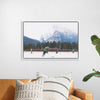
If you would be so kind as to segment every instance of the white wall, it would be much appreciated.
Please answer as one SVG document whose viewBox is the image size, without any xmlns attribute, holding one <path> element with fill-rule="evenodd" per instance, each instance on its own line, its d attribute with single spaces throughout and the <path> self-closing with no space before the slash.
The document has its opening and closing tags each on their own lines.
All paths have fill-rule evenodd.
<svg viewBox="0 0 100 100">
<path fill-rule="evenodd" d="M 98 88 L 100 83 L 100 79 L 98 78 L 93 78 L 87 82 L 86 83 L 82 82 L 82 78 L 92 70 L 92 68 L 96 68 L 96 69 L 100 70 L 100 57 L 97 53 L 94 46 L 91 44 L 90 37 L 91 35 L 96 34 L 100 37 L 100 1 L 98 0 L 0 0 L 0 77 L 1 79 L 8 78 L 34 78 L 36 72 L 42 72 L 50 76 L 52 76 L 71 72 L 73 73 L 73 77 L 75 81 L 75 87 L 84 89 L 90 91 L 94 93 L 94 100 L 99 100 L 100 98 L 100 89 Z M 68 60 L 64 59 L 60 60 L 50 60 L 52 59 L 44 60 L 25 60 L 21 59 L 21 54 L 22 56 L 21 49 L 21 42 L 22 38 L 21 27 L 21 22 L 24 21 L 69 21 L 74 20 L 79 21 L 79 60 Z"/>
</svg>

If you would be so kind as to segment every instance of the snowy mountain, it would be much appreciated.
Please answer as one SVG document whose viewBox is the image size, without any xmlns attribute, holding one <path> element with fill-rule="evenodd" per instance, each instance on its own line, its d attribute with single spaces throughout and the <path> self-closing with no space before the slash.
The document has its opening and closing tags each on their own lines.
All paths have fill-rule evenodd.
<svg viewBox="0 0 100 100">
<path fill-rule="evenodd" d="M 77 34 L 74 34 L 76 33 L 69 31 L 68 32 L 64 31 L 66 32 L 54 31 L 53 34 L 49 34 L 48 36 L 48 34 L 41 37 L 40 41 L 43 43 L 50 41 L 48 42 L 53 41 L 59 42 L 57 41 L 64 42 L 71 42 L 69 43 L 76 42 L 77 43 L 78 42 L 78 38 Z"/>
<path fill-rule="evenodd" d="M 34 44 L 32 43 L 36 44 L 41 42 L 35 39 L 32 39 L 28 37 L 24 36 L 24 44 L 26 44 L 26 45 L 30 43 Z"/>
</svg>

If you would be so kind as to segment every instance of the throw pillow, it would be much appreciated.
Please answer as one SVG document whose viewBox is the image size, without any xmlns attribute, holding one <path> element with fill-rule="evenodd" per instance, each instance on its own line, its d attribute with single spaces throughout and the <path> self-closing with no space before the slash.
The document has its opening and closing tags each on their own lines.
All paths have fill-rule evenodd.
<svg viewBox="0 0 100 100">
<path fill-rule="evenodd" d="M 38 80 L 25 84 L 22 82 L 18 80 L 16 80 L 16 87 L 15 92 L 15 96 L 14 100 L 42 100 L 42 94 L 43 96 L 42 92 L 43 94 L 43 88 L 44 80 L 42 79 L 38 79 Z"/>
<path fill-rule="evenodd" d="M 38 73 L 37 78 L 46 80 L 44 81 L 43 94 L 43 100 L 67 100 L 68 98 L 70 85 L 71 83 L 71 76 L 70 75 L 64 76 L 52 77 L 52 78 L 45 75 L 41 74 Z"/>
</svg>

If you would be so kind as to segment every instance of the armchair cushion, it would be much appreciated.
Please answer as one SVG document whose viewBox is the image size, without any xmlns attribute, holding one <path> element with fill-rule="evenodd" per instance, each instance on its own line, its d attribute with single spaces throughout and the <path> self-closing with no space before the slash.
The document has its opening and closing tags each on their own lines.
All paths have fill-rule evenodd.
<svg viewBox="0 0 100 100">
<path fill-rule="evenodd" d="M 37 78 L 40 78 L 38 79 L 43 78 L 44 78 L 45 81 L 44 82 L 43 97 L 44 100 L 64 100 L 68 99 L 69 92 L 71 81 L 71 76 L 70 75 L 64 76 L 50 77 L 47 76 L 42 74 L 43 75 L 39 75 L 39 73 Z"/>
<path fill-rule="evenodd" d="M 22 82 L 18 80 L 16 80 L 16 84 L 15 95 L 15 99 L 13 100 L 42 100 L 42 94 L 43 96 L 42 92 L 43 94 L 42 90 L 43 92 L 43 86 L 44 80 L 42 79 L 38 79 L 38 80 L 25 84 Z"/>
</svg>

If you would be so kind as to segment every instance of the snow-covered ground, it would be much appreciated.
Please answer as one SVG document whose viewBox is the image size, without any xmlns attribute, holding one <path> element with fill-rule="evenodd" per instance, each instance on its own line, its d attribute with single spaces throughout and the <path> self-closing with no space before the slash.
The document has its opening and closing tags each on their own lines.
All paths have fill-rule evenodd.
<svg viewBox="0 0 100 100">
<path fill-rule="evenodd" d="M 32 52 L 32 55 L 31 52 L 24 52 L 24 58 L 78 58 L 78 52 L 73 52 L 75 53 L 69 52 L 58 52 L 58 54 L 55 53 L 57 52 L 50 52 L 46 53 L 43 57 L 43 52 Z"/>
</svg>

